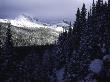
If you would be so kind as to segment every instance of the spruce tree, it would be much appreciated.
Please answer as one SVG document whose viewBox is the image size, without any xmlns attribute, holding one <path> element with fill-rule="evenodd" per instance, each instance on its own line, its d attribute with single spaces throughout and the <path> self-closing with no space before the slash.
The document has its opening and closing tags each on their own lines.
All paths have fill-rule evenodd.
<svg viewBox="0 0 110 82">
<path fill-rule="evenodd" d="M 87 19 L 86 18 L 87 14 L 87 10 L 85 6 L 85 4 L 83 4 L 83 6 L 81 10 L 81 30 L 83 33 L 85 26 L 86 28 L 86 23 Z M 82 33 L 81 32 L 81 34 L 82 34 Z"/>
<path fill-rule="evenodd" d="M 2 50 L 2 39 L 1 41 L 2 38 L 2 34 L 1 30 L 2 32 L 1 26 L 0 24 L 0 56 L 1 58 Z M 2 61 L 0 61 L 0 63 L 1 65 Z M 1 60 L 1 59 L 0 58 L 0 60 Z"/>
<path fill-rule="evenodd" d="M 95 4 L 94 0 L 91 8 L 89 12 L 87 17 L 87 12 L 85 6 L 85 4 L 84 3 L 80 13 L 80 9 L 77 10 L 76 19 L 76 20 L 74 24 L 74 29 L 73 27 L 72 32 L 71 34 L 71 29 L 68 31 L 67 36 L 65 39 L 63 48 L 62 49 L 63 53 L 65 54 L 64 56 L 65 60 L 64 58 L 65 66 L 64 64 L 65 71 L 64 75 L 65 79 L 66 82 L 70 82 L 80 80 L 85 78 L 90 71 L 88 69 L 89 65 L 91 61 L 97 58 L 100 59 L 106 54 L 109 54 L 110 46 L 110 30 L 109 26 L 110 16 L 109 18 L 110 10 L 110 0 L 109 0 L 107 5 L 106 1 L 104 4 L 103 1 L 104 0 L 98 0 Z"/>
<path fill-rule="evenodd" d="M 59 56 L 58 60 L 59 62 L 59 67 L 60 67 L 64 66 L 66 62 L 65 61 L 65 57 L 66 59 L 65 55 L 66 57 L 65 52 L 66 52 L 65 47 L 66 49 L 65 45 L 66 47 L 65 43 L 67 39 L 67 33 L 68 35 L 67 31 L 62 33 L 59 35 L 59 36 L 57 44 L 57 48 L 56 52 L 57 56 Z"/>
<path fill-rule="evenodd" d="M 4 43 L 5 43 L 2 48 L 3 49 L 1 54 L 3 62 L 1 65 L 2 65 L 2 68 L 0 74 L 0 78 L 5 78 L 5 80 L 10 79 L 8 78 L 12 76 L 13 67 L 12 62 L 13 64 L 13 44 L 12 39 L 11 28 L 11 24 L 10 23 L 6 25 L 9 27 L 7 27 L 6 34 L 6 38 Z M 3 74 L 3 75 L 2 76 L 2 74 Z"/>
<path fill-rule="evenodd" d="M 80 35 L 81 31 L 81 13 L 79 8 L 78 8 L 76 16 L 76 21 L 74 23 L 73 33 L 72 37 L 73 35 L 75 39 L 74 40 L 74 48 L 78 48 L 79 47 L 79 43 L 81 34 Z"/>
</svg>

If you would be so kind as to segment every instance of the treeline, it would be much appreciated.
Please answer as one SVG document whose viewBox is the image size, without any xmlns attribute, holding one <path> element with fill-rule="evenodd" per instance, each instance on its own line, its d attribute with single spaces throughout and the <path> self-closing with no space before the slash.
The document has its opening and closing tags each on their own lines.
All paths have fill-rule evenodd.
<svg viewBox="0 0 110 82">
<path fill-rule="evenodd" d="M 74 22 L 73 28 L 70 28 L 69 31 L 66 31 L 62 33 L 59 37 L 57 45 L 57 50 L 56 54 L 58 58 L 59 62 L 59 67 L 63 67 L 65 68 L 64 77 L 65 81 L 68 82 L 77 82 L 78 80 L 82 80 L 85 82 L 86 82 L 85 78 L 89 75 L 87 74 L 93 74 L 91 77 L 91 78 L 96 80 L 99 82 L 108 82 L 110 81 L 109 76 L 110 78 L 110 71 L 108 71 L 110 68 L 110 66 L 106 69 L 107 65 L 110 65 L 110 57 L 109 60 L 109 64 L 103 65 L 103 68 L 100 73 L 96 74 L 91 72 L 91 70 L 89 70 L 89 66 L 92 60 L 93 61 L 94 59 L 98 59 L 102 60 L 104 56 L 109 54 L 110 56 L 110 0 L 107 1 L 109 2 L 104 2 L 103 0 L 99 0 L 96 2 L 93 1 L 93 3 L 88 13 L 84 3 L 83 6 L 81 9 L 78 8 L 76 16 L 76 21 Z M 89 82 L 91 81 L 86 81 Z M 97 66 L 96 67 L 97 69 Z"/>
</svg>

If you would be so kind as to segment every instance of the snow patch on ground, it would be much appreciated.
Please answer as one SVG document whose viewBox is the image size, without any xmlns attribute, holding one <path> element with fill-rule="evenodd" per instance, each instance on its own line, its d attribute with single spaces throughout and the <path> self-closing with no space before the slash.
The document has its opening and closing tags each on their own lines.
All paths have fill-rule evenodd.
<svg viewBox="0 0 110 82">
<path fill-rule="evenodd" d="M 92 61 L 89 67 L 91 71 L 95 73 L 99 73 L 101 71 L 103 63 L 103 61 L 99 59 L 96 59 Z"/>
<path fill-rule="evenodd" d="M 106 59 L 106 61 L 110 61 L 110 55 L 105 55 L 103 58 L 104 62 Z"/>
<path fill-rule="evenodd" d="M 59 82 L 66 82 L 62 79 L 65 79 L 63 78 L 64 72 L 64 68 L 61 69 L 56 72 L 57 78 Z"/>
</svg>

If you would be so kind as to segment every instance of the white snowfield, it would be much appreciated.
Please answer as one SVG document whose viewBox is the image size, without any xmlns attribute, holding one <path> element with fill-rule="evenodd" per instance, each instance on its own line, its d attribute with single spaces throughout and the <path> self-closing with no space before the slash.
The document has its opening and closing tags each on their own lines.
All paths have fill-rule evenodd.
<svg viewBox="0 0 110 82">
<path fill-rule="evenodd" d="M 0 22 L 7 23 L 11 23 L 11 25 L 19 27 L 33 28 L 42 28 L 40 27 L 44 28 L 48 28 L 52 29 L 56 31 L 62 32 L 63 31 L 63 27 L 68 27 L 69 25 L 63 22 L 59 23 L 55 25 L 44 24 L 38 21 L 37 21 L 33 18 L 29 17 L 25 15 L 21 15 L 19 16 L 14 19 L 0 19 Z"/>
<path fill-rule="evenodd" d="M 19 17 L 15 18 L 15 20 L 10 20 L 11 24 L 15 26 L 22 27 L 42 27 L 44 26 L 39 24 L 29 21 L 31 20 L 27 20 L 29 19 L 24 17 L 25 16 L 20 15 Z"/>
<path fill-rule="evenodd" d="M 0 19 L 0 22 L 5 23 L 9 23 L 11 22 L 7 19 Z"/>
</svg>

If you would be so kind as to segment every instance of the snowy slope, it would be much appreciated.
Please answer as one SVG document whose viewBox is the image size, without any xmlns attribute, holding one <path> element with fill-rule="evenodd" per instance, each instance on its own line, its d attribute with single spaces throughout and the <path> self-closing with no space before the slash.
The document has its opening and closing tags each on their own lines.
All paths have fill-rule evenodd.
<svg viewBox="0 0 110 82">
<path fill-rule="evenodd" d="M 96 59 L 92 61 L 89 67 L 90 67 L 90 70 L 97 74 L 101 71 L 103 63 L 103 61 L 99 59 Z"/>
<path fill-rule="evenodd" d="M 20 16 L 14 19 L 15 20 L 10 20 L 11 24 L 15 26 L 22 27 L 45 27 L 43 25 L 35 23 L 29 20 L 29 19 L 22 15 L 20 15 Z"/>
<path fill-rule="evenodd" d="M 42 28 L 40 27 L 44 28 L 48 28 L 58 31 L 62 32 L 63 31 L 63 27 L 65 27 L 69 25 L 63 22 L 53 25 L 50 25 L 45 23 L 39 22 L 37 18 L 28 16 L 26 15 L 21 15 L 19 16 L 14 19 L 0 19 L 0 22 L 7 23 L 11 23 L 11 25 L 19 27 L 21 27 L 25 28 L 23 27 L 28 28 L 33 28 L 31 29 L 36 28 Z"/>
<path fill-rule="evenodd" d="M 50 44 L 54 44 L 57 39 L 58 39 L 59 35 L 61 32 L 57 31 L 53 29 L 47 28 L 32 28 L 34 29 L 30 28 L 32 29 L 28 28 L 24 28 L 18 27 L 11 25 L 11 31 L 13 42 L 15 46 L 22 46 L 37 45 L 43 45 Z M 4 44 L 6 36 L 6 33 L 8 25 L 7 23 L 0 23 L 1 35 L 2 33 L 1 37 L 2 36 L 0 39 L 1 39 L 3 43 L 1 44 Z"/>
<path fill-rule="evenodd" d="M 12 34 L 15 46 L 26 46 L 35 44 L 36 45 L 40 45 L 51 44 L 55 43 L 55 42 L 58 38 L 60 33 L 62 33 L 64 29 L 64 27 L 68 26 L 69 25 L 63 22 L 61 22 L 57 24 L 52 25 L 40 22 L 39 22 L 37 18 L 28 16 L 26 15 L 21 15 L 19 16 L 14 19 L 0 19 L 0 24 L 3 31 L 3 36 L 5 35 L 5 31 L 8 26 L 8 23 L 11 23 L 11 26 Z"/>
</svg>

